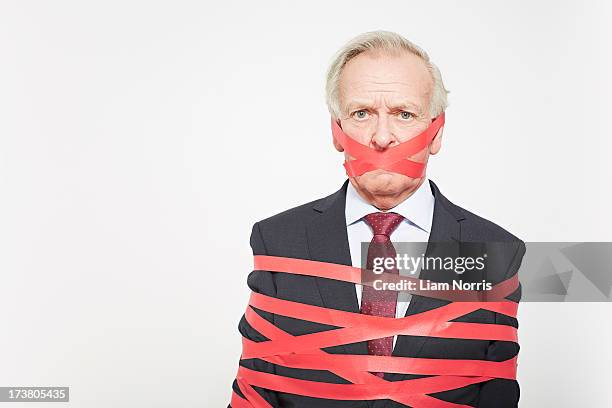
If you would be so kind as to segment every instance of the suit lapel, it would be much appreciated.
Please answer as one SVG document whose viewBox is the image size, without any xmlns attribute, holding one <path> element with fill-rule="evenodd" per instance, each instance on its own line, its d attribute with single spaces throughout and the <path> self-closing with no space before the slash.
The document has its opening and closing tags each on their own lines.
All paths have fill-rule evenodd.
<svg viewBox="0 0 612 408">
<path fill-rule="evenodd" d="M 348 265 L 352 265 L 347 233 L 345 212 L 346 192 L 349 181 L 347 179 L 340 190 L 315 205 L 313 209 L 317 214 L 307 227 L 306 230 L 310 256 L 311 260 Z M 315 278 L 316 283 L 324 306 L 328 308 L 358 313 L 359 307 L 354 284 L 325 278 Z M 347 354 L 367 354 L 367 345 L 365 341 L 341 346 Z"/>
</svg>

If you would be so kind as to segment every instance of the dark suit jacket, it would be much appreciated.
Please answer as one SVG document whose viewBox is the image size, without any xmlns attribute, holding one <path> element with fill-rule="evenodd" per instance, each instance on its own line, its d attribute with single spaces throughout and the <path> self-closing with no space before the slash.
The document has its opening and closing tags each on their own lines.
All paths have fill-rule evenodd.
<svg viewBox="0 0 612 408">
<path fill-rule="evenodd" d="M 283 212 L 254 224 L 250 242 L 254 254 L 288 257 L 351 265 L 351 260 L 345 218 L 346 180 L 341 189 L 329 196 Z M 430 182 L 435 199 L 433 222 L 429 242 L 455 242 L 459 250 L 461 242 L 502 242 L 507 243 L 496 257 L 495 276 L 488 276 L 487 280 L 497 283 L 515 274 L 519 268 L 525 249 L 523 242 L 500 227 L 457 206 L 444 197 L 434 183 Z M 248 278 L 248 285 L 253 291 L 292 301 L 346 311 L 359 312 L 358 303 L 354 284 L 327 279 L 263 271 L 253 271 Z M 411 357 L 457 359 L 475 359 L 501 361 L 514 357 L 519 351 L 519 345 L 512 342 L 406 336 L 399 336 L 392 355 Z M 432 394 L 435 398 L 481 408 L 516 407 L 519 399 L 519 386 L 515 380 L 495 379 L 484 383 L 472 385 L 458 389 Z M 393 408 L 406 406 L 389 400 L 367 401 L 341 401 L 300 396 L 256 388 L 261 395 L 275 407 L 292 408 L 320 407 L 333 408 Z M 241 366 L 294 378 L 334 383 L 349 383 L 329 371 L 293 369 L 268 363 L 258 359 L 241 360 Z M 331 329 L 332 327 L 316 323 L 297 320 L 261 311 L 256 312 L 294 336 Z M 489 311 L 479 310 L 454 321 L 504 324 L 519 327 L 516 319 Z M 439 307 L 449 302 L 414 295 L 405 315 L 410 315 Z M 330 353 L 367 354 L 366 341 L 323 349 Z M 242 316 L 238 330 L 245 337 L 255 341 L 268 340 L 253 329 Z M 386 373 L 385 379 L 392 381 L 423 377 L 423 376 Z M 518 302 L 521 288 L 508 298 Z M 421 279 L 437 280 L 435 275 L 422 275 Z M 233 389 L 242 396 L 234 380 Z M 432 249 L 428 245 L 427 253 L 432 256 Z"/>
</svg>

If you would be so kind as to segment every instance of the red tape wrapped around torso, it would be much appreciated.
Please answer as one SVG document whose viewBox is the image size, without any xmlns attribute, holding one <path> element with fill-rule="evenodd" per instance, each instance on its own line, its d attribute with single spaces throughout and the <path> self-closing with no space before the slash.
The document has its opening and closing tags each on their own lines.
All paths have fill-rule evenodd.
<svg viewBox="0 0 612 408">
<path fill-rule="evenodd" d="M 237 375 L 237 384 L 246 399 L 233 392 L 231 405 L 235 408 L 270 408 L 269 404 L 251 387 L 255 386 L 275 391 L 319 398 L 341 400 L 365 400 L 388 399 L 416 408 L 469 408 L 469 406 L 448 402 L 426 395 L 484 382 L 495 378 L 516 379 L 516 357 L 502 362 L 479 360 L 436 359 L 389 356 L 330 354 L 320 350 L 324 348 L 398 335 L 518 342 L 516 328 L 508 325 L 452 322 L 457 318 L 480 309 L 515 317 L 519 304 L 503 299 L 518 289 L 518 276 L 513 277 L 494 286 L 486 298 L 500 301 L 465 301 L 453 302 L 437 308 L 402 318 L 379 317 L 309 305 L 276 298 L 253 292 L 244 317 L 254 329 L 270 340 L 257 343 L 243 337 L 243 350 L 241 359 L 257 358 L 274 364 L 300 369 L 327 370 L 351 382 L 353 384 L 336 384 L 296 379 L 253 370 L 240 366 Z M 255 270 L 304 275 L 356 283 L 361 283 L 361 269 L 349 266 L 300 259 L 266 256 L 255 256 Z M 270 313 L 338 327 L 337 329 L 296 336 L 283 331 L 256 313 L 253 307 Z M 386 381 L 370 372 L 388 372 L 406 374 L 429 375 L 430 377 L 399 381 Z M 448 299 L 458 295 L 433 291 L 426 296 Z M 465 298 L 482 299 L 482 293 L 466 293 Z M 396 279 L 396 275 L 384 278 Z"/>
</svg>

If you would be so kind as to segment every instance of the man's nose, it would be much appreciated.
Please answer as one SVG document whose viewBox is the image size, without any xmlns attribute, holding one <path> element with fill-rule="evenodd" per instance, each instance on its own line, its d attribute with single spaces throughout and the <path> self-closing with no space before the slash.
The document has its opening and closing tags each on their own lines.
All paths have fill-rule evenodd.
<svg viewBox="0 0 612 408">
<path fill-rule="evenodd" d="M 394 141 L 394 137 L 391 132 L 388 121 L 385 117 L 380 117 L 377 122 L 374 134 L 371 141 L 372 147 L 378 150 L 384 150 L 390 147 Z"/>
</svg>

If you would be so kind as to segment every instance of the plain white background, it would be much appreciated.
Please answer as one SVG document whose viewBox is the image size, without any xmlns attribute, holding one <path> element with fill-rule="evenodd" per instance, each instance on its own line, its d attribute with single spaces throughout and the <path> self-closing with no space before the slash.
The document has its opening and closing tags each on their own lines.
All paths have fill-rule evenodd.
<svg viewBox="0 0 612 408">
<path fill-rule="evenodd" d="M 0 7 L 0 371 L 0 386 L 71 386 L 71 407 L 221 407 L 227 403 L 241 348 L 237 324 L 247 302 L 246 278 L 251 266 L 249 235 L 253 222 L 335 191 L 344 179 L 341 156 L 333 150 L 323 94 L 325 69 L 336 49 L 356 34 L 375 29 L 395 30 L 425 48 L 439 66 L 450 94 L 443 150 L 431 163 L 429 174 L 452 201 L 498 223 L 526 241 L 612 241 L 610 178 L 611 127 L 610 122 L 612 6 L 606 1 L 511 1 L 416 2 L 354 1 L 302 2 L 3 1 Z M 520 357 L 521 407 L 610 407 L 611 304 L 523 304 L 520 309 Z"/>
</svg>

